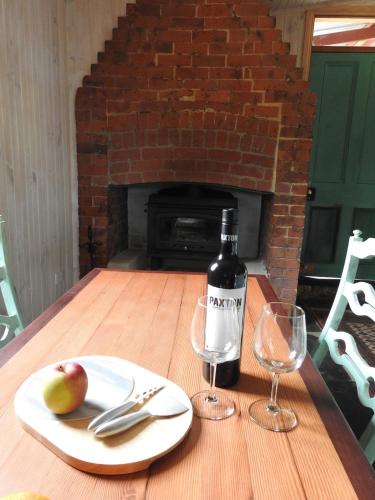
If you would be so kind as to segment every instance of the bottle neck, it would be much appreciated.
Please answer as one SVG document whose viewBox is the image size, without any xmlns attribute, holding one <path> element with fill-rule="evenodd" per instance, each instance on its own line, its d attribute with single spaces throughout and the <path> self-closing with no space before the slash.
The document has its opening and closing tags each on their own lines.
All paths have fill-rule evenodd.
<svg viewBox="0 0 375 500">
<path fill-rule="evenodd" d="M 234 225 L 222 224 L 221 229 L 221 248 L 220 253 L 227 255 L 236 255 L 237 253 L 238 228 L 238 225 Z"/>
</svg>

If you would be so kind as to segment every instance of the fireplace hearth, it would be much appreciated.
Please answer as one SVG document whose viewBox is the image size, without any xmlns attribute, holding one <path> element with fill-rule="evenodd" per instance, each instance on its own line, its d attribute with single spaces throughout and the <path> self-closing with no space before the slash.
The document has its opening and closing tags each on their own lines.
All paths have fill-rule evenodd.
<svg viewBox="0 0 375 500">
<path fill-rule="evenodd" d="M 194 184 L 162 189 L 157 193 L 150 195 L 148 203 L 148 241 L 147 250 L 148 264 L 151 269 L 167 268 L 172 269 L 185 269 L 206 270 L 209 263 L 219 250 L 220 244 L 220 229 L 222 208 L 238 208 L 237 198 L 231 193 L 216 189 Z"/>
<path fill-rule="evenodd" d="M 118 222 L 112 224 L 112 255 L 108 263 L 108 267 L 117 267 L 131 269 L 150 269 L 206 271 L 208 264 L 219 251 L 222 208 L 239 208 L 239 239 L 238 252 L 241 259 L 255 272 L 265 273 L 261 248 L 261 230 L 264 213 L 263 207 L 270 196 L 246 190 L 225 186 L 196 183 L 151 183 L 131 186 L 112 186 L 110 199 L 113 204 L 110 208 L 111 218 Z"/>
</svg>

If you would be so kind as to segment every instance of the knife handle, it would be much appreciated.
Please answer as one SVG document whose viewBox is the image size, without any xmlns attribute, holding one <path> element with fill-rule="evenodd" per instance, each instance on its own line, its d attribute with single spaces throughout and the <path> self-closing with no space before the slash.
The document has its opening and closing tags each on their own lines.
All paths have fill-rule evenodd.
<svg viewBox="0 0 375 500">
<path fill-rule="evenodd" d="M 109 420 L 111 420 L 125 413 L 138 403 L 136 401 L 132 400 L 123 403 L 104 412 L 100 414 L 90 422 L 88 426 L 88 430 L 92 430 L 96 428 L 100 425 Z"/>
<path fill-rule="evenodd" d="M 100 438 L 110 436 L 124 431 L 134 426 L 138 423 L 150 417 L 151 413 L 144 409 L 139 410 L 139 411 L 123 416 L 102 424 L 95 431 L 95 436 Z"/>
</svg>

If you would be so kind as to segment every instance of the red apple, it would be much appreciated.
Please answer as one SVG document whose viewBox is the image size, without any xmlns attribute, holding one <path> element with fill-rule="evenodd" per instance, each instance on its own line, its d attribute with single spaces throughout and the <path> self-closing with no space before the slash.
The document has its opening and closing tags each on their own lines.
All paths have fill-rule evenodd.
<svg viewBox="0 0 375 500">
<path fill-rule="evenodd" d="M 61 363 L 55 366 L 51 370 L 50 377 L 45 383 L 43 390 L 43 395 L 46 406 L 56 414 L 63 414 L 71 412 L 80 406 L 84 400 L 88 386 L 88 379 L 85 369 L 78 363 L 73 361 L 71 362 Z"/>
</svg>

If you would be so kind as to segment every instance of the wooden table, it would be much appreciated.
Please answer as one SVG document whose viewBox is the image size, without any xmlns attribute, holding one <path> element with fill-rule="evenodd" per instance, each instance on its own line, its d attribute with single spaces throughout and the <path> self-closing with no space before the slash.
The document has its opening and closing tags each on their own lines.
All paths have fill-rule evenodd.
<svg viewBox="0 0 375 500">
<path fill-rule="evenodd" d="M 22 429 L 14 414 L 13 397 L 17 389 L 26 378 L 41 367 L 59 360 L 80 355 L 98 354 L 120 356 L 170 379 L 191 395 L 206 386 L 201 375 L 201 364 L 190 346 L 189 329 L 196 298 L 206 290 L 206 276 L 198 273 L 187 273 L 105 270 L 96 269 L 83 279 L 27 328 L 25 332 L 0 352 L 0 495 L 15 491 L 30 490 L 39 492 L 53 499 L 190 499 L 262 499 L 266 498 L 297 499 L 325 499 L 374 498 L 375 476 L 308 356 L 301 370 L 281 377 L 280 398 L 289 401 L 299 416 L 299 426 L 290 433 L 275 433 L 261 429 L 249 420 L 248 409 L 251 402 L 270 393 L 270 375 L 257 364 L 252 353 L 252 334 L 261 305 L 266 301 L 275 300 L 275 295 L 265 277 L 249 277 L 240 383 L 230 391 L 241 413 L 224 421 L 214 422 L 194 418 L 192 428 L 184 441 L 173 451 L 157 461 L 146 471 L 120 476 L 97 476 L 82 472 L 68 465 Z"/>
</svg>

